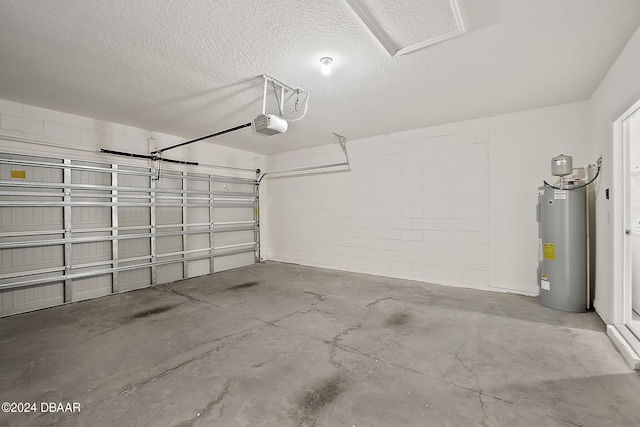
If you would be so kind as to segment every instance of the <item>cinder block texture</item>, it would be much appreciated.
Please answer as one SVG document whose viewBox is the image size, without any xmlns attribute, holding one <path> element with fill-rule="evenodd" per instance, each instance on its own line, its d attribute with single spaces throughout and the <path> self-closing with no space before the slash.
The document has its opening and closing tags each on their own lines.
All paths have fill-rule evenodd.
<svg viewBox="0 0 640 427">
<path fill-rule="evenodd" d="M 461 286 L 484 288 L 488 287 L 488 148 L 487 119 L 432 128 L 421 129 L 348 142 L 350 170 L 327 174 L 310 174 L 270 179 L 268 203 L 268 259 Z M 339 161 L 342 153 L 336 145 L 275 155 L 270 158 L 270 168 L 277 169 L 317 163 Z"/>
</svg>

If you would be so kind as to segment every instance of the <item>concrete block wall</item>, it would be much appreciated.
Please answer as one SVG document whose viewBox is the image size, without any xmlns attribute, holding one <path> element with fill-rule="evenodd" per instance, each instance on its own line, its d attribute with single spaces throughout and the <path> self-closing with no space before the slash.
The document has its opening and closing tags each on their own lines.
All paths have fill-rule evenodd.
<svg viewBox="0 0 640 427">
<path fill-rule="evenodd" d="M 486 288 L 488 278 L 488 118 L 367 138 L 348 142 L 351 170 L 333 173 L 318 173 L 268 179 L 267 221 L 268 225 L 266 257 L 270 259 L 367 273 L 463 286 Z M 343 160 L 342 150 L 336 145 L 274 155 L 269 158 L 269 169 L 273 169 Z"/>
<path fill-rule="evenodd" d="M 154 149 L 168 146 L 188 139 L 168 134 L 112 122 L 95 119 L 0 99 L 0 133 L 25 137 L 98 150 L 102 148 L 144 154 Z M 209 164 L 257 169 L 265 161 L 265 157 L 254 153 L 216 145 L 208 142 L 202 142 L 179 148 L 166 153 L 166 157 Z M 28 144 L 8 140 L 0 138 L 0 151 L 39 155 L 52 155 L 123 164 L 148 165 L 149 161 L 138 161 L 126 157 L 110 156 L 93 152 L 61 149 L 49 146 Z M 251 172 L 236 172 L 218 168 L 210 173 L 222 175 L 236 175 L 244 177 L 255 177 Z M 170 169 L 176 167 L 165 163 L 163 167 Z M 189 169 L 181 166 L 177 170 Z"/>
<path fill-rule="evenodd" d="M 589 105 L 586 101 L 374 137 L 347 142 L 352 166 L 350 172 L 322 173 L 266 179 L 266 187 L 261 200 L 267 226 L 263 230 L 263 256 L 268 259 L 460 286 L 514 292 L 533 295 L 538 293 L 536 279 L 538 236 L 536 217 L 537 189 L 545 179 L 551 182 L 550 159 L 560 153 L 573 154 L 575 167 L 595 162 L 588 154 Z M 269 156 L 269 170 L 343 160 L 342 151 L 336 145 Z"/>
</svg>

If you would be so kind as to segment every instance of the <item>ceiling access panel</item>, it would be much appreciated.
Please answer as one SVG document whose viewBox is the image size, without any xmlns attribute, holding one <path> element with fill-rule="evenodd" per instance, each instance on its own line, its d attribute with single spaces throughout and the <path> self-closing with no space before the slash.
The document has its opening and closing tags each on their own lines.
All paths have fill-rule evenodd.
<svg viewBox="0 0 640 427">
<path fill-rule="evenodd" d="M 400 56 L 452 38 L 466 33 L 466 27 L 461 7 L 457 0 L 423 0 L 419 2 L 407 0 L 397 0 L 393 2 L 382 0 L 346 0 L 350 6 L 370 31 L 391 56 Z"/>
</svg>

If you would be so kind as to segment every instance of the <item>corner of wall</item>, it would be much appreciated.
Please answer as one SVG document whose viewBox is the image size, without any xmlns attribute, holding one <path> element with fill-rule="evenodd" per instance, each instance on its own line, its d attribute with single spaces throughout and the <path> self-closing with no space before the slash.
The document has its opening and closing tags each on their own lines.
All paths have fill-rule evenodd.
<svg viewBox="0 0 640 427">
<path fill-rule="evenodd" d="M 593 156 L 603 155 L 601 176 L 597 185 L 596 214 L 596 236 L 597 240 L 595 306 L 596 310 L 605 323 L 612 324 L 621 321 L 621 283 L 616 283 L 617 274 L 614 270 L 614 261 L 613 254 L 619 249 L 613 248 L 613 229 L 614 216 L 613 203 L 617 198 L 622 197 L 619 183 L 621 178 L 616 176 L 620 172 L 613 169 L 614 161 L 613 123 L 640 98 L 640 82 L 637 77 L 640 73 L 640 27 L 634 34 L 602 80 L 589 101 L 590 113 L 590 150 Z M 608 188 L 610 192 L 610 199 L 605 198 L 605 193 Z"/>
</svg>

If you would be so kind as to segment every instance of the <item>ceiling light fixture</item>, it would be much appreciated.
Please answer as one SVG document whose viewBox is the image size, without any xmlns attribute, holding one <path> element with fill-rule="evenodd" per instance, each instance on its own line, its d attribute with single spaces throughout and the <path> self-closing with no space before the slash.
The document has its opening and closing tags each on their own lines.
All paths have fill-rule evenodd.
<svg viewBox="0 0 640 427">
<path fill-rule="evenodd" d="M 331 72 L 331 65 L 333 61 L 334 60 L 330 57 L 323 57 L 319 60 L 322 64 L 322 73 L 325 75 L 329 75 Z"/>
</svg>

